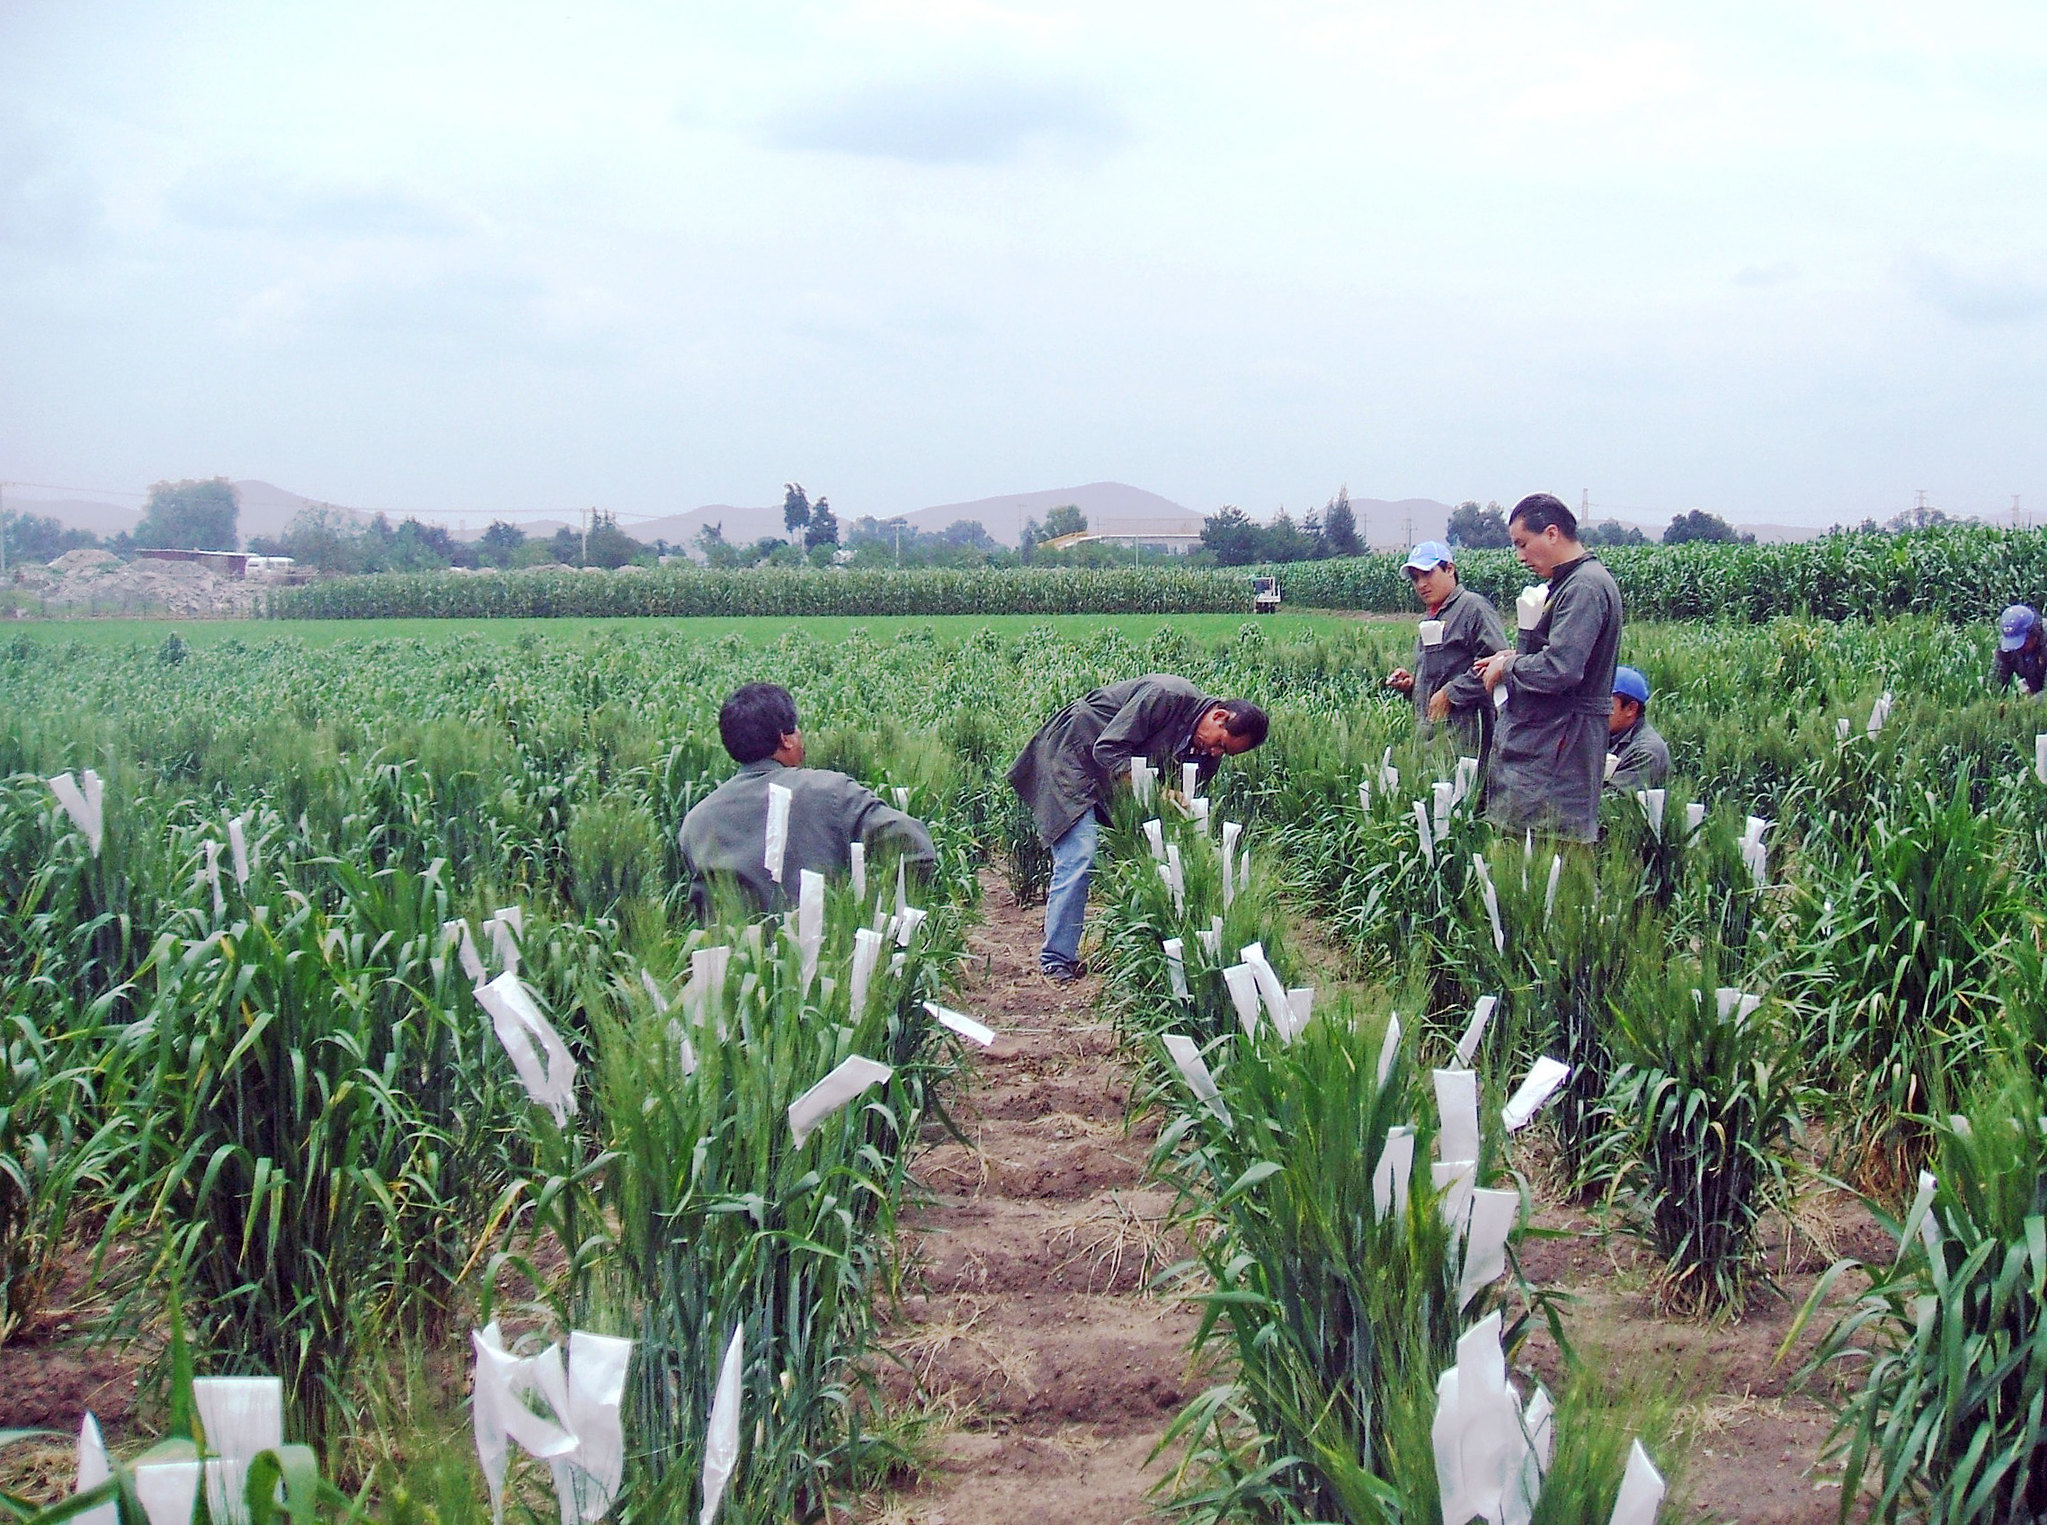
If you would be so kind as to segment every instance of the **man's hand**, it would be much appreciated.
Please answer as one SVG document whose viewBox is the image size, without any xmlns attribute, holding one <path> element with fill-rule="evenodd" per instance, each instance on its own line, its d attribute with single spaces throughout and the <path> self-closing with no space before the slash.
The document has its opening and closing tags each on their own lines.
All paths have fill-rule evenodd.
<svg viewBox="0 0 2047 1525">
<path fill-rule="evenodd" d="M 1450 703 L 1447 691 L 1439 689 L 1430 696 L 1427 706 L 1428 718 L 1434 722 L 1441 723 L 1450 716 Z"/>
<path fill-rule="evenodd" d="M 1403 668 L 1394 670 L 1384 681 L 1383 685 L 1402 693 L 1411 693 L 1415 683 L 1414 676 L 1407 670 Z"/>
<path fill-rule="evenodd" d="M 1494 692 L 1511 664 L 1513 653 L 1504 650 L 1474 661 L 1473 672 L 1481 678 L 1488 693 Z"/>
</svg>

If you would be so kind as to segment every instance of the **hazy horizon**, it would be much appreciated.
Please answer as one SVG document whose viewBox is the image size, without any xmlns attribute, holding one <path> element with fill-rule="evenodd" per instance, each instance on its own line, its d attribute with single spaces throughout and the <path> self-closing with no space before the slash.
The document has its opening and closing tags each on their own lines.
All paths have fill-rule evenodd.
<svg viewBox="0 0 2047 1525">
<path fill-rule="evenodd" d="M 0 18 L 0 478 L 138 495 L 152 479 L 221 474 L 392 514 L 533 518 L 595 505 L 629 518 L 771 501 L 798 479 L 849 519 L 1095 481 L 1129 482 L 1207 514 L 1223 503 L 1299 515 L 1347 483 L 1354 497 L 1501 500 L 1541 489 L 1649 525 L 1696 506 L 1738 522 L 1816 525 L 1896 514 L 1922 489 L 1945 511 L 1997 518 L 2046 508 L 2047 254 L 2047 15 L 2016 4 L 1958 4 L 1933 15 L 1841 3 L 1668 12 L 1623 6 L 1021 6 L 903 1 L 691 15 L 620 3 L 562 15 L 528 6 L 7 5 Z"/>
</svg>

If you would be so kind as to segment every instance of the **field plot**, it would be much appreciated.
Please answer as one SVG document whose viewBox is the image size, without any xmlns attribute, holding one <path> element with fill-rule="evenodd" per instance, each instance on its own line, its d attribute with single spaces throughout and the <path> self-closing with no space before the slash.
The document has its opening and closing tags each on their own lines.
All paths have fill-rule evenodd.
<svg viewBox="0 0 2047 1525">
<path fill-rule="evenodd" d="M 1673 1483 L 1663 1517 L 1820 1522 L 1836 1514 L 2002 1520 L 2045 1509 L 2046 1053 L 2047 792 L 2034 765 L 2047 710 L 1984 690 L 1985 637 L 1935 622 L 1634 627 L 1622 655 L 1648 674 L 1676 770 L 1665 795 L 1614 801 L 1597 851 L 1500 838 L 1377 679 L 1408 659 L 1406 626 L 1328 619 L 1130 618 L 570 622 L 26 629 L 0 640 L 0 994 L 9 1062 L 0 1114 L 0 1379 L 13 1423 L 70 1429 L 94 1407 L 118 1459 L 190 1430 L 178 1367 L 284 1379 L 284 1431 L 376 1519 L 483 1521 L 492 1498 L 471 1438 L 471 1368 L 546 1392 L 550 1340 L 567 1345 L 566 1397 L 510 1427 L 508 1509 L 551 1520 L 559 1488 L 585 1518 L 694 1519 L 717 1487 L 726 1521 L 1197 1518 L 1429 1522 L 1441 1517 L 1439 1450 L 1443 1372 L 1514 1420 L 1499 1455 L 1547 1455 L 1535 1520 L 1606 1522 L 1637 1441 Z M 714 727 L 723 694 L 754 678 L 787 683 L 802 708 L 811 761 L 899 791 L 935 831 L 941 866 L 900 915 L 892 871 L 828 892 L 814 921 L 689 925 L 678 896 L 675 826 L 729 768 Z M 1217 776 L 1208 824 L 1124 795 L 1096 874 L 1093 980 L 1056 992 L 1029 972 L 1045 858 L 1002 773 L 1042 717 L 1095 684 L 1160 669 L 1269 706 L 1273 740 Z M 798 1137 L 789 1105 L 853 1059 L 888 1073 Z M 51 1499 L 71 1482 L 69 1444 L 0 1450 L 13 1489 Z M 1571 1072 L 1526 1118 L 1512 1100 L 1541 1058 Z M 932 1006 L 987 1020 L 997 1044 L 968 1054 Z M 611 1338 L 634 1342 L 622 1380 L 600 1380 Z M 553 1470 L 525 1456 L 543 1424 L 560 1437 Z"/>
</svg>

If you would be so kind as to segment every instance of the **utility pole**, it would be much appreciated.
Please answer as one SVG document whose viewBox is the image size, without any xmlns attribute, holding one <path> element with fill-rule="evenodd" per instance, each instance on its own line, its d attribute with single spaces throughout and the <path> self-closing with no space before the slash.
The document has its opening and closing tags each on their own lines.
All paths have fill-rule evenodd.
<svg viewBox="0 0 2047 1525">
<path fill-rule="evenodd" d="M 582 538 L 581 562 L 584 566 L 588 566 L 588 542 L 591 524 L 595 511 L 593 506 L 585 511 Z"/>
<path fill-rule="evenodd" d="M 1589 488 L 1582 488 L 1581 493 L 1581 506 L 1579 516 L 1581 527 L 1589 520 Z"/>
<path fill-rule="evenodd" d="M 2013 494 L 2012 508 L 2014 528 L 2019 528 L 2021 523 L 2020 500 L 2020 494 Z"/>
<path fill-rule="evenodd" d="M 5 537 L 6 521 L 6 514 L 4 506 L 4 483 L 0 483 L 0 578 L 4 578 L 6 571 Z"/>
</svg>

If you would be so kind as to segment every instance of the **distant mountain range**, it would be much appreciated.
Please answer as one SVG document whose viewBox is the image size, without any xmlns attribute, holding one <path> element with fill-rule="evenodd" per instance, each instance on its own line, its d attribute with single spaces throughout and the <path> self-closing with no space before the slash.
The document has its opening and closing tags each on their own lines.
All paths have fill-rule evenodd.
<svg viewBox="0 0 2047 1525">
<path fill-rule="evenodd" d="M 918 530 L 936 533 L 959 521 L 979 522 L 1000 545 L 1014 547 L 1026 520 L 1042 521 L 1053 508 L 1069 504 L 1079 507 L 1095 530 L 1113 532 L 1199 531 L 1203 513 L 1146 490 L 1119 482 L 1095 483 L 938 505 L 875 518 L 901 517 Z M 719 504 L 659 517 L 621 516 L 620 527 L 641 542 L 665 541 L 672 546 L 693 547 L 700 530 L 717 524 L 728 542 L 739 544 L 785 534 L 781 506 L 740 506 Z M 1390 550 L 1445 536 L 1450 506 L 1430 499 L 1387 500 L 1352 498 L 1360 536 L 1375 550 Z M 140 508 L 74 498 L 36 499 L 15 490 L 6 497 L 7 508 L 56 518 L 61 523 L 106 537 L 134 529 Z M 323 502 L 256 479 L 236 481 L 241 505 L 239 528 L 244 539 L 280 536 L 299 512 Z M 488 514 L 423 511 L 415 516 L 475 538 L 491 520 Z M 1818 528 L 1775 524 L 1737 525 L 1763 542 L 1804 541 L 1823 533 Z M 570 520 L 520 520 L 528 536 L 549 537 Z M 834 507 L 843 527 L 867 511 Z M 371 511 L 328 505 L 366 523 Z M 1654 540 L 1663 525 L 1633 524 Z"/>
</svg>

